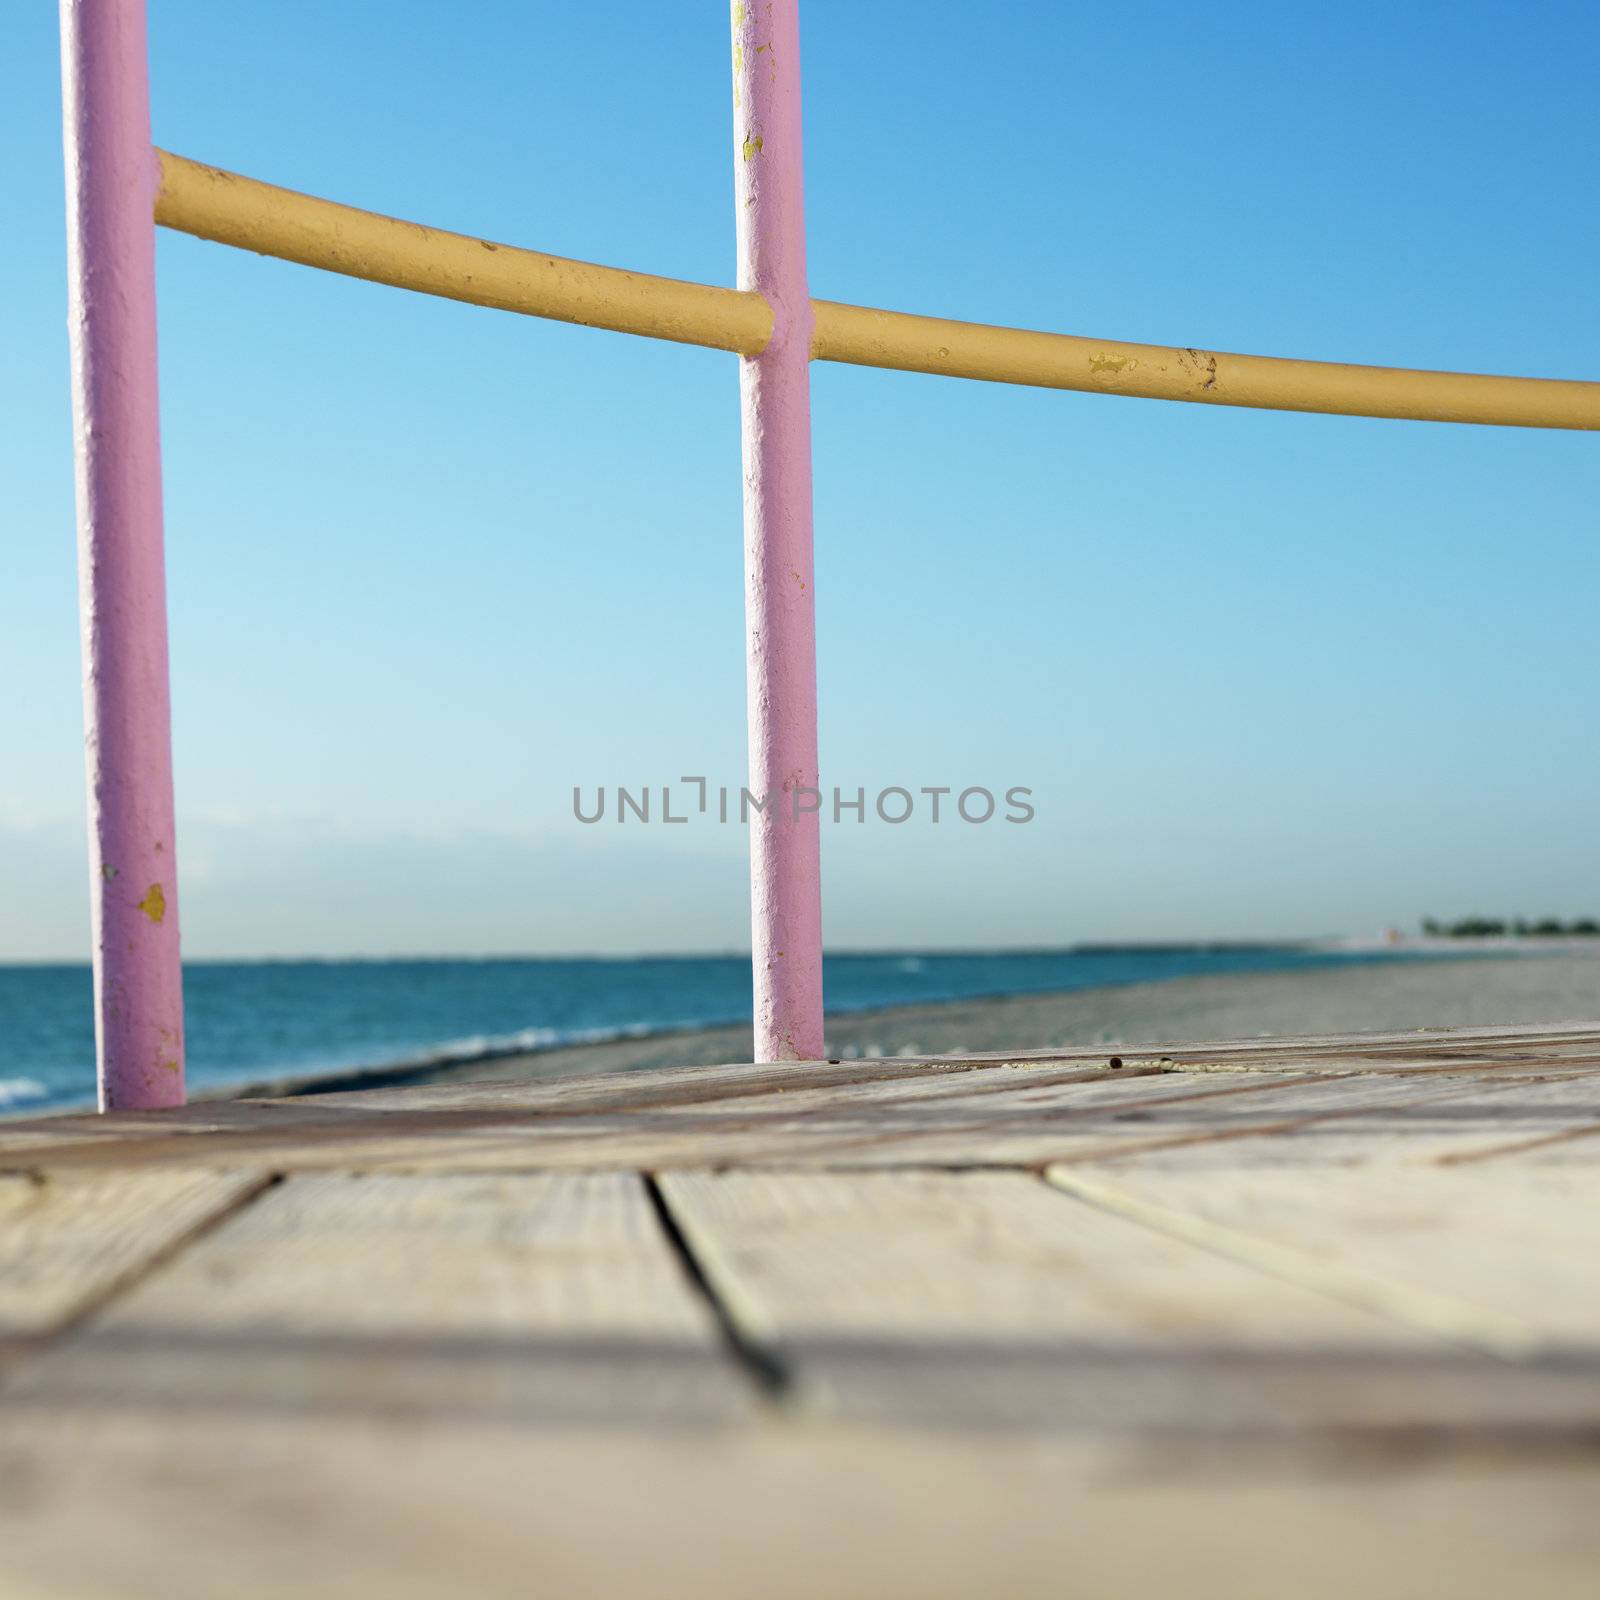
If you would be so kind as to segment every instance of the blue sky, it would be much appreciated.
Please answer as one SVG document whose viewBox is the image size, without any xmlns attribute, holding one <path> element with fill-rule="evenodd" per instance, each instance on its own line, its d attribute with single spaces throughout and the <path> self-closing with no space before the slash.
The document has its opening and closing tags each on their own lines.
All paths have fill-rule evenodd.
<svg viewBox="0 0 1600 1600">
<path fill-rule="evenodd" d="M 1363 930 L 1474 910 L 1571 915 L 1600 907 L 1596 463 L 1592 436 L 1254 413 L 1033 391 L 819 365 L 813 374 L 823 783 L 1031 787 L 1038 817 L 1025 827 L 869 823 L 825 828 L 825 927 L 829 946 L 1026 944 Z M 405 295 L 163 233 L 159 265 L 182 911 L 190 954 L 700 950 L 748 947 L 743 835 L 734 827 L 579 827 L 572 786 L 742 780 L 745 753 L 735 359 Z M 1599 378 L 1593 111 L 1600 19 L 1582 4 L 993 6 L 804 4 L 811 280 L 818 296 L 1101 336 L 1294 356 Z M 722 283 L 734 274 L 726 26 L 723 7 L 348 4 L 155 2 L 151 57 L 157 142 L 187 155 L 358 205 L 559 253 Z M 0 958 L 79 957 L 88 950 L 54 8 L 7 11 L 0 130 L 8 156 L 0 458 L 8 511 L 0 560 Z"/>
</svg>

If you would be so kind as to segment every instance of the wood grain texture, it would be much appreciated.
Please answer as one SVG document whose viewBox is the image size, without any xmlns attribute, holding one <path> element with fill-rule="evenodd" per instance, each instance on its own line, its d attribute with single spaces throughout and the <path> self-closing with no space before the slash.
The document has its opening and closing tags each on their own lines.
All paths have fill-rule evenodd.
<svg viewBox="0 0 1600 1600">
<path fill-rule="evenodd" d="M 1552 1028 L 1488 1029 L 1138 1047 L 1121 1051 L 1122 1071 L 1111 1070 L 1104 1049 L 1057 1050 L 946 1058 L 720 1066 L 541 1081 L 447 1083 L 310 1096 L 302 1099 L 204 1103 L 157 1115 L 69 1116 L 0 1122 L 0 1169 L 21 1170 L 44 1163 L 77 1166 L 186 1164 L 201 1154 L 168 1141 L 203 1136 L 208 1163 L 308 1169 L 366 1164 L 369 1158 L 391 1166 L 434 1165 L 437 1141 L 479 1132 L 494 1149 L 475 1149 L 467 1166 L 519 1169 L 527 1131 L 565 1122 L 574 1126 L 551 1134 L 549 1166 L 561 1168 L 680 1160 L 682 1147 L 653 1137 L 610 1155 L 598 1146 L 575 1156 L 573 1132 L 608 1132 L 610 1122 L 580 1128 L 582 1118 L 622 1118 L 633 1132 L 645 1133 L 644 1113 L 701 1110 L 720 1118 L 747 1111 L 771 1130 L 786 1112 L 868 1110 L 881 1096 L 888 1104 L 902 1090 L 907 1101 L 999 1097 L 1008 1089 L 1106 1083 L 1177 1074 L 1199 1081 L 1276 1081 L 1313 1075 L 1384 1077 L 1469 1076 L 1498 1080 L 1595 1069 L 1600 1063 L 1600 1028 L 1572 1025 Z M 1043 1144 L 1009 1139 L 972 1159 L 1036 1162 L 1073 1155 L 1052 1137 Z M 739 1159 L 772 1160 L 771 1142 L 763 1140 L 739 1152 Z M 939 1149 L 928 1150 L 929 1160 L 949 1160 Z"/>
<path fill-rule="evenodd" d="M 1357 1120 L 1331 1119 L 1291 1128 L 1269 1138 L 1175 1141 L 1160 1145 L 1109 1151 L 1100 1159 L 1145 1168 L 1232 1170 L 1260 1166 L 1368 1166 L 1395 1163 L 1418 1165 L 1514 1160 L 1523 1165 L 1600 1166 L 1600 1074 L 1588 1072 L 1475 1078 L 1456 1091 L 1403 1104 L 1375 1108 Z M 1449 1076 L 1433 1080 L 1446 1085 L 1458 1082 Z"/>
<path fill-rule="evenodd" d="M 476 1417 L 523 1425 L 605 1421 L 716 1423 L 752 1405 L 752 1385 L 725 1355 L 715 1319 L 689 1281 L 636 1175 L 615 1173 L 553 1176 L 314 1176 L 290 1178 L 24 1368 L 0 1409 L 126 1410 L 157 1421 L 175 1410 L 201 1411 L 225 1429 L 231 1416 L 267 1413 L 306 1417 L 345 1412 L 429 1421 Z"/>
<path fill-rule="evenodd" d="M 396 1425 L 265 1419 L 202 1432 L 181 1416 L 167 1429 L 132 1432 L 112 1419 L 24 1444 L 0 1432 L 0 1535 L 8 1600 L 366 1600 L 646 1595 L 655 1600 L 967 1600 L 976 1595 L 1067 1594 L 1078 1600 L 1178 1594 L 1190 1600 L 1350 1599 L 1591 1600 L 1600 1550 L 1600 1469 L 1569 1461 L 1434 1460 L 1420 1470 L 1400 1458 L 1350 1456 L 1313 1469 L 1274 1457 L 1183 1455 L 1169 1441 L 1143 1454 L 1068 1445 L 1021 1447 L 1013 1437 L 808 1427 L 703 1435 L 468 1429 L 427 1431 Z"/>
<path fill-rule="evenodd" d="M 1199 1600 L 1365 1595 L 1588 1600 L 1600 1558 L 1600 1407 L 1592 1272 L 1600 1194 L 1600 1032 L 1572 1027 L 1153 1047 L 1113 1070 L 1099 1052 L 717 1068 L 556 1082 L 447 1085 L 0 1125 L 0 1313 L 19 1334 L 0 1382 L 0 1533 L 6 1598 L 527 1594 L 874 1596 L 1070 1591 L 1095 1600 L 1176 1591 Z"/>
<path fill-rule="evenodd" d="M 194 1169 L 135 1174 L 42 1173 L 0 1176 L 0 1359 L 9 1347 L 47 1335 L 133 1277 L 201 1227 L 247 1198 L 266 1180 L 249 1173 L 218 1174 Z"/>
<path fill-rule="evenodd" d="M 1261 1141 L 1326 1126 L 1353 1130 L 1381 1119 L 1406 1119 L 1450 1101 L 1471 1103 L 1487 1137 L 1498 1124 L 1491 1100 L 1553 1076 L 1468 1069 L 1446 1073 L 1339 1073 L 1075 1072 L 1052 1065 L 1030 1083 L 1007 1067 L 682 1102 L 671 1101 L 609 1111 L 509 1108 L 497 1098 L 458 1107 L 319 1107 L 317 1102 L 266 1102 L 207 1111 L 204 1131 L 150 1133 L 148 1120 L 112 1135 L 82 1135 L 75 1120 L 58 1134 L 33 1124 L 30 1143 L 0 1154 L 0 1165 L 85 1169 L 205 1164 L 291 1171 L 340 1169 L 429 1171 L 669 1169 L 715 1164 L 825 1167 L 1039 1165 L 1217 1141 Z M 1583 1081 L 1595 1075 L 1583 1069 L 1554 1075 Z"/>
<path fill-rule="evenodd" d="M 814 1406 L 849 1419 L 942 1426 L 1173 1433 L 1470 1431 L 1501 1426 L 1557 1433 L 1595 1428 L 1600 1416 L 1592 1373 L 1513 1368 L 1451 1346 L 1432 1329 L 1412 1327 L 1375 1308 L 1353 1308 L 1314 1284 L 1290 1281 L 1153 1228 L 1064 1198 L 1026 1175 L 974 1173 L 675 1173 L 662 1178 L 663 1192 L 717 1293 L 748 1338 L 771 1352 Z"/>
<path fill-rule="evenodd" d="M 1600 1275 L 1582 1265 L 1600 1260 L 1600 1173 L 1506 1164 L 1483 1169 L 1398 1163 L 1356 1170 L 1279 1164 L 1234 1171 L 1150 1168 L 1129 1162 L 1104 1172 L 1053 1166 L 1049 1181 L 1088 1203 L 1181 1239 L 1427 1331 L 1513 1359 L 1558 1357 L 1586 1367 L 1600 1388 Z"/>
</svg>

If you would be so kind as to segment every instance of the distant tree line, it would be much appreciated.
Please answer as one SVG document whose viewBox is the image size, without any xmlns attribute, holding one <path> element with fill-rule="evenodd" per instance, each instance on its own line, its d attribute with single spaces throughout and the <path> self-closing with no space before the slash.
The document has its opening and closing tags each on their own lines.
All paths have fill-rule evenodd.
<svg viewBox="0 0 1600 1600">
<path fill-rule="evenodd" d="M 1565 923 L 1556 918 L 1548 918 L 1535 922 L 1520 918 L 1510 921 L 1473 915 L 1447 925 L 1432 917 L 1423 918 L 1421 926 L 1424 934 L 1431 937 L 1600 937 L 1600 920 L 1587 917 Z"/>
</svg>

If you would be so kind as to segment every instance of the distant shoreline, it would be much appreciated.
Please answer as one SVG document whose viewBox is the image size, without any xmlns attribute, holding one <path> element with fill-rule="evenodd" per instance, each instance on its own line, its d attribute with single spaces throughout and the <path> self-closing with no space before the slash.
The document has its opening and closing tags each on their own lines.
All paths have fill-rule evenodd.
<svg viewBox="0 0 1600 1600">
<path fill-rule="evenodd" d="M 1396 954 L 1434 955 L 1460 953 L 1540 955 L 1557 954 L 1585 955 L 1600 951 L 1600 935 L 1540 935 L 1536 934 L 1456 935 L 1442 933 L 1433 935 L 1404 935 L 1391 939 L 1361 936 L 1307 942 L 1305 947 L 1331 951 L 1379 951 Z"/>
<path fill-rule="evenodd" d="M 538 1077 L 537 1064 L 565 1069 L 567 1059 L 590 1064 L 572 1070 L 637 1070 L 648 1067 L 708 1064 L 690 1059 L 712 1049 L 732 1047 L 736 1053 L 718 1055 L 719 1062 L 746 1058 L 750 1050 L 748 1020 L 702 1021 L 678 1025 L 622 1027 L 587 1037 L 559 1039 L 534 1047 L 492 1042 L 471 1051 L 450 1048 L 393 1061 L 271 1074 L 235 1086 L 207 1086 L 194 1099 L 276 1098 L 492 1076 L 500 1063 L 520 1063 Z M 861 1036 L 924 1019 L 947 1018 L 950 1007 L 985 1007 L 1032 1001 L 1055 1005 L 1075 997 L 1126 988 L 1162 988 L 1193 979 L 1182 976 L 1116 982 L 1079 989 L 978 993 L 889 1005 L 841 1006 L 827 1012 L 828 1044 L 839 1034 L 844 1051 L 889 1053 L 875 1044 L 862 1045 Z M 1347 958 L 1354 963 L 1384 963 L 1392 958 L 1475 958 L 1481 953 L 1464 940 L 1443 939 L 1413 948 L 1376 939 L 1353 938 L 1249 943 L 1215 941 L 1129 945 L 1109 943 L 1069 947 L 1072 954 L 1179 953 L 1194 951 L 1253 951 L 1276 948 Z M 1518 955 L 1546 954 L 1543 949 L 1519 951 Z M 916 952 L 920 954 L 947 955 L 959 952 Z"/>
<path fill-rule="evenodd" d="M 854 980 L 836 970 L 825 1037 L 829 1056 L 927 1055 L 1205 1041 L 1233 1037 L 1482 1023 L 1585 1020 L 1600 1013 L 1600 940 L 1397 939 L 1377 936 L 1244 946 L 1222 941 L 1188 945 L 1096 946 L 1086 963 L 1034 966 L 1038 985 L 988 988 L 981 981 L 995 974 L 969 970 L 954 981 L 932 971 L 941 953 L 868 958 L 892 969 Z M 453 1029 L 417 1033 L 418 1045 L 350 1051 L 321 1062 L 292 1054 L 229 1074 L 192 1073 L 189 1090 L 194 1101 L 322 1094 L 429 1082 L 523 1079 L 748 1060 L 752 1053 L 749 1023 L 738 1016 L 748 997 L 748 966 L 732 958 L 717 958 L 724 970 L 687 1005 L 674 977 L 653 962 L 654 1000 L 614 987 L 618 1024 L 508 1028 L 506 995 L 525 981 L 514 974 L 484 991 L 490 1007 L 456 1006 Z M 0 1080 L 0 1120 L 79 1111 L 92 1103 L 92 1054 L 87 1039 L 73 1051 L 72 1091 L 51 1093 L 48 1068 Z M 381 1005 L 393 989 L 335 968 L 306 991 L 336 1026 L 348 1004 Z M 70 988 L 57 987 L 45 1021 L 81 1016 L 76 976 Z M 1185 952 L 1267 954 L 1264 965 L 1184 962 Z M 300 1049 L 314 1039 L 318 1012 L 298 1017 Z M 476 1017 L 494 1014 L 506 1032 L 474 1031 Z M 630 1022 L 655 1005 L 666 1014 L 660 1023 Z M 267 993 L 281 1004 L 301 992 L 293 986 Z M 1076 968 L 1085 982 L 1049 981 Z M 256 1025 L 242 1012 L 234 1027 Z M 997 953 L 1004 976 L 1010 952 Z"/>
<path fill-rule="evenodd" d="M 829 1056 L 932 1055 L 1075 1047 L 1165 1045 L 1282 1035 L 1600 1021 L 1600 941 L 1574 941 L 1574 950 L 1463 950 L 1461 940 L 1442 940 L 1443 949 L 1415 954 L 1461 956 L 1464 960 L 1373 961 L 1313 968 L 1177 977 L 1051 993 L 955 999 L 831 1014 L 826 1027 Z M 488 1052 L 474 1061 L 425 1062 L 276 1077 L 209 1094 L 205 1098 L 301 1096 L 433 1082 L 527 1079 L 749 1060 L 751 1033 L 747 1024 L 663 1030 L 626 1038 L 554 1046 L 530 1052 Z"/>
</svg>

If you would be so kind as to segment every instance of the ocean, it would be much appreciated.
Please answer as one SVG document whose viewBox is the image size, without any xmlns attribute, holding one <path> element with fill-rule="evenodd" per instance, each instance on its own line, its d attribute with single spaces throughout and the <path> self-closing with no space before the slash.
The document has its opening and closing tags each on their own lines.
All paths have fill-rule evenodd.
<svg viewBox="0 0 1600 1600">
<path fill-rule="evenodd" d="M 332 960 L 191 963 L 185 969 L 189 1084 L 195 1090 L 323 1071 L 472 1060 L 565 1044 L 749 1020 L 750 970 L 745 956 L 610 959 Z M 1308 968 L 1405 957 L 1284 945 L 1089 948 L 1020 952 L 840 954 L 825 962 L 825 986 L 830 1012 L 966 998 L 1066 991 L 1195 975 Z M 91 977 L 87 965 L 0 964 L 0 1035 L 8 1044 L 0 1069 L 0 1115 L 89 1105 L 95 1096 Z"/>
</svg>

